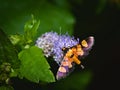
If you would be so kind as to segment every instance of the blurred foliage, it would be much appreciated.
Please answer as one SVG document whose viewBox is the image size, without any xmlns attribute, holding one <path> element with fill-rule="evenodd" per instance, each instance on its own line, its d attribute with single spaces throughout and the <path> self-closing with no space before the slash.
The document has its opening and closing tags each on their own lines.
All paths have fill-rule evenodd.
<svg viewBox="0 0 120 90">
<path fill-rule="evenodd" d="M 16 64 L 19 65 L 17 54 L 18 54 L 17 50 L 16 50 L 10 41 L 7 35 L 0 29 L 0 64 L 2 64 L 4 62 L 12 63 L 13 66 L 11 67 L 16 68 L 16 67 L 15 63 Z M 17 63 L 18 63 L 18 64 L 17 64 Z"/>
<path fill-rule="evenodd" d="M 62 33 L 66 33 L 66 31 L 70 33 L 68 34 L 72 34 L 72 32 L 73 26 L 75 22 L 75 18 L 73 16 L 70 12 L 70 8 L 72 8 L 72 6 L 70 2 L 73 2 L 79 5 L 85 4 L 83 3 L 88 1 L 86 0 L 69 0 L 34 0 L 13 0 L 12 2 L 9 0 L 0 0 L 0 18 L 1 16 L 0 22 L 0 26 L 7 32 L 5 33 L 11 34 L 20 32 L 20 33 L 24 32 L 21 30 L 23 30 L 24 22 L 29 19 L 31 14 L 33 14 L 38 18 L 41 20 L 41 27 L 39 27 L 39 34 L 43 33 L 47 31 L 51 31 L 52 30 L 60 33 L 60 28 L 62 28 Z M 116 4 L 119 8 L 120 4 L 120 0 L 97 0 L 98 3 L 95 3 L 98 5 L 94 8 L 96 8 L 96 13 L 101 13 L 106 5 L 107 4 Z M 92 4 L 92 1 L 91 3 L 88 4 Z"/>
<path fill-rule="evenodd" d="M 26 22 L 24 26 L 24 30 L 23 34 L 18 34 L 10 35 L 9 39 L 11 40 L 12 44 L 17 46 L 21 49 L 25 48 L 29 48 L 30 45 L 34 45 L 34 43 L 36 39 L 35 37 L 37 36 L 38 29 L 40 24 L 40 20 L 38 20 L 34 19 L 34 16 L 32 15 L 31 14 L 32 18 L 28 21 Z"/>
<path fill-rule="evenodd" d="M 18 59 L 18 55 L 17 57 L 18 53 L 17 50 L 16 50 L 10 41 L 7 35 L 0 29 L 0 84 L 3 83 L 4 84 L 5 83 L 9 83 L 10 76 L 11 77 L 16 77 L 15 71 L 19 68 L 19 65 L 20 63 Z"/>
<path fill-rule="evenodd" d="M 32 14 L 32 19 L 27 22 L 26 23 L 24 27 L 24 34 L 23 38 L 24 36 L 24 40 L 26 43 L 30 43 L 34 41 L 31 40 L 34 40 L 37 33 L 38 28 L 39 28 L 40 23 L 40 19 L 39 21 L 35 20 L 33 15 Z"/>
<path fill-rule="evenodd" d="M 84 5 L 85 2 L 90 2 L 91 6 L 93 2 L 92 2 L 88 0 L 11 0 L 13 1 L 7 0 L 0 0 L 0 28 L 2 28 L 9 36 L 10 34 L 10 41 L 7 35 L 1 30 L 0 31 L 0 79 L 2 79 L 2 81 L 6 81 L 3 83 L 9 83 L 9 78 L 12 77 L 16 77 L 18 74 L 18 72 L 23 73 L 18 77 L 23 77 L 28 79 L 29 80 L 37 83 L 40 81 L 49 82 L 53 82 L 55 81 L 51 71 L 49 70 L 50 68 L 49 64 L 47 63 L 45 58 L 42 56 L 41 49 L 39 52 L 38 48 L 31 46 L 34 44 L 36 37 L 36 33 L 38 37 L 39 36 L 44 33 L 50 31 L 55 31 L 59 33 L 64 33 L 68 32 L 70 35 L 73 34 L 73 29 L 75 22 L 75 17 L 72 15 L 71 10 L 72 6 L 72 2 L 78 5 Z M 67 90 L 74 90 L 72 89 L 79 90 L 85 90 L 85 88 L 90 81 L 91 76 L 92 76 L 91 72 L 87 71 L 87 72 L 76 73 L 72 75 L 71 75 L 63 80 L 54 83 L 53 89 L 62 90 L 60 89 Z M 113 4 L 119 7 L 120 9 L 120 0 L 95 0 L 97 1 L 95 9 L 95 14 L 100 14 L 104 9 L 107 4 Z M 2 86 L 1 88 L 0 86 L 0 90 L 8 90 L 11 88 L 11 90 L 14 89 L 8 86 Z M 36 21 L 33 17 L 30 21 L 29 19 L 31 14 L 32 14 L 36 17 L 38 21 Z M 41 68 L 39 62 L 43 63 L 47 66 Z M 19 52 L 19 58 L 22 64 L 21 67 L 17 55 Z M 39 53 L 38 57 L 37 55 L 33 56 L 34 53 Z M 33 64 L 29 66 L 30 62 L 34 63 Z M 15 47 L 12 45 L 18 45 L 17 47 L 15 46 Z M 20 72 L 18 69 L 20 65 Z M 47 70 L 48 74 L 44 72 Z M 44 74 L 45 76 L 46 77 L 40 75 Z M 24 22 L 28 21 L 26 24 Z M 24 50 L 22 51 L 20 53 L 20 50 Z M 38 62 L 33 62 L 35 60 Z M 44 81 L 42 78 L 44 77 Z M 20 49 L 16 48 L 19 47 Z M 40 23 L 40 28 L 39 26 Z M 29 57 L 32 56 L 31 58 Z M 39 58 L 41 57 L 42 59 Z"/>
<path fill-rule="evenodd" d="M 18 33 L 20 32 L 21 34 L 23 29 L 24 23 L 29 17 L 30 19 L 30 15 L 33 14 L 35 15 L 35 17 L 39 18 L 41 22 L 41 27 L 39 29 L 39 34 L 49 31 L 53 30 L 54 31 L 60 32 L 60 28 L 62 28 L 62 33 L 66 33 L 67 30 L 69 34 L 72 34 L 73 24 L 75 22 L 73 17 L 68 10 L 68 9 L 59 8 L 58 6 L 53 5 L 46 0 L 39 0 L 35 1 L 31 0 L 22 0 L 12 1 L 12 2 L 8 0 L 0 0 L 0 13 L 1 11 L 0 17 L 3 17 L 0 19 L 0 23 L 1 27 L 9 34 Z"/>
<path fill-rule="evenodd" d="M 0 86 L 0 90 L 14 90 L 14 88 L 10 86 Z"/>
<path fill-rule="evenodd" d="M 23 34 L 19 34 L 11 35 L 8 39 L 8 37 L 1 28 L 0 31 L 0 66 L 0 84 L 3 85 L 9 86 L 11 77 L 18 77 L 22 79 L 23 77 L 31 81 L 36 83 L 43 82 L 47 83 L 51 82 L 55 82 L 55 79 L 53 74 L 50 70 L 50 68 L 49 64 L 48 64 L 46 59 L 43 54 L 41 49 L 40 49 L 34 45 L 35 39 L 36 33 L 37 35 L 37 30 L 40 24 L 40 21 L 33 18 L 35 17 L 32 14 L 32 19 L 25 23 L 24 28 L 24 32 Z M 16 44 L 19 48 L 19 51 L 17 47 L 16 49 Z M 5 90 L 7 88 L 6 86 Z"/>
</svg>

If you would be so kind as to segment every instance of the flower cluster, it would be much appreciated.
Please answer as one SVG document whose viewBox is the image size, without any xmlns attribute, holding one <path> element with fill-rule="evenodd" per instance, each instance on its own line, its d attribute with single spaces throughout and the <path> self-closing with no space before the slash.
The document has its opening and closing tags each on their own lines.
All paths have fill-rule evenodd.
<svg viewBox="0 0 120 90">
<path fill-rule="evenodd" d="M 79 43 L 79 39 L 76 40 L 74 37 L 70 37 L 68 34 L 64 35 L 59 35 L 55 32 L 48 32 L 42 35 L 42 36 L 38 38 L 36 42 L 36 46 L 37 46 L 43 50 L 45 56 L 47 57 L 52 56 L 56 62 L 60 65 L 61 62 L 63 58 L 63 53 L 62 48 L 65 47 L 71 47 Z"/>
</svg>

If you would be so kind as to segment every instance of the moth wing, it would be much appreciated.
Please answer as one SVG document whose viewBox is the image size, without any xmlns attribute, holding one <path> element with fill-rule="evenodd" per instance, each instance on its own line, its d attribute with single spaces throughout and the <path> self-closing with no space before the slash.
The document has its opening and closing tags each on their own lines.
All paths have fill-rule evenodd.
<svg viewBox="0 0 120 90">
<path fill-rule="evenodd" d="M 81 45 L 84 47 L 82 48 L 84 52 L 84 56 L 88 55 L 90 50 L 91 50 L 93 45 L 94 45 L 94 38 L 95 37 L 91 36 L 81 42 Z"/>
<path fill-rule="evenodd" d="M 74 63 L 72 63 L 68 60 L 63 60 L 61 63 L 61 64 L 58 70 L 56 75 L 56 79 L 59 80 L 66 77 L 67 76 L 74 70 Z"/>
</svg>

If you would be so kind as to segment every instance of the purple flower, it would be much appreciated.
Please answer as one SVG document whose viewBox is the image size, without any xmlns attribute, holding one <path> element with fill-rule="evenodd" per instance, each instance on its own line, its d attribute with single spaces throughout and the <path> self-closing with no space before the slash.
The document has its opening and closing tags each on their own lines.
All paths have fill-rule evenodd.
<svg viewBox="0 0 120 90">
<path fill-rule="evenodd" d="M 51 56 L 53 54 L 53 50 L 54 42 L 56 42 L 57 41 L 59 36 L 58 35 L 56 32 L 49 32 L 42 35 L 42 36 L 38 38 L 36 42 L 36 46 L 37 46 L 42 49 L 43 49 L 44 55 L 47 57 Z"/>
<path fill-rule="evenodd" d="M 75 37 L 71 37 L 67 35 L 60 35 L 59 38 L 54 44 L 53 50 L 55 55 L 53 57 L 55 61 L 59 64 L 60 64 L 63 58 L 63 53 L 62 48 L 65 47 L 71 47 L 79 43 L 79 39 L 77 40 L 73 38 Z"/>
<path fill-rule="evenodd" d="M 79 39 L 76 40 L 74 37 L 70 37 L 68 34 L 64 35 L 59 35 L 55 32 L 48 32 L 42 35 L 42 36 L 38 38 L 36 42 L 36 46 L 37 46 L 43 50 L 45 56 L 47 57 L 52 56 L 56 62 L 60 65 L 61 62 L 63 58 L 63 53 L 62 48 L 65 47 L 71 47 L 79 43 Z"/>
</svg>

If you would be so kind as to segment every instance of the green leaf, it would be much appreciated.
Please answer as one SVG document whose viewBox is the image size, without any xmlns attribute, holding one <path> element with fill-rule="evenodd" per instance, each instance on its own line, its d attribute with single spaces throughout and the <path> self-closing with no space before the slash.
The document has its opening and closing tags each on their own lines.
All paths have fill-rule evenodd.
<svg viewBox="0 0 120 90">
<path fill-rule="evenodd" d="M 19 69 L 14 69 L 16 70 L 12 69 L 11 70 L 10 77 L 17 77 L 17 75 L 19 71 Z"/>
<path fill-rule="evenodd" d="M 26 23 L 24 27 L 24 30 L 25 34 L 24 32 L 24 37 L 27 43 L 31 43 L 35 37 L 37 33 L 37 31 L 39 27 L 40 24 L 40 20 L 36 21 L 38 20 L 34 19 L 34 16 L 32 14 L 32 19 L 27 22 Z"/>
<path fill-rule="evenodd" d="M 20 71 L 22 77 L 24 77 L 33 82 L 39 83 L 39 81 L 48 82 L 55 82 L 55 79 L 53 74 L 50 69 L 50 67 L 48 63 L 43 54 L 41 49 L 35 46 L 32 46 L 31 48 L 24 50 L 19 53 L 19 59 L 21 60 L 21 64 Z"/>
<path fill-rule="evenodd" d="M 9 86 L 0 86 L 0 90 L 14 90 L 13 87 Z"/>
<path fill-rule="evenodd" d="M 0 29 L 0 65 L 4 62 L 10 63 L 13 69 L 14 68 L 18 68 L 19 66 L 19 62 L 17 52 L 16 50 L 10 41 L 5 33 Z"/>
<path fill-rule="evenodd" d="M 9 35 L 11 36 L 9 38 L 12 44 L 15 45 L 19 43 L 21 39 L 21 35 L 17 34 L 13 35 Z"/>
</svg>

